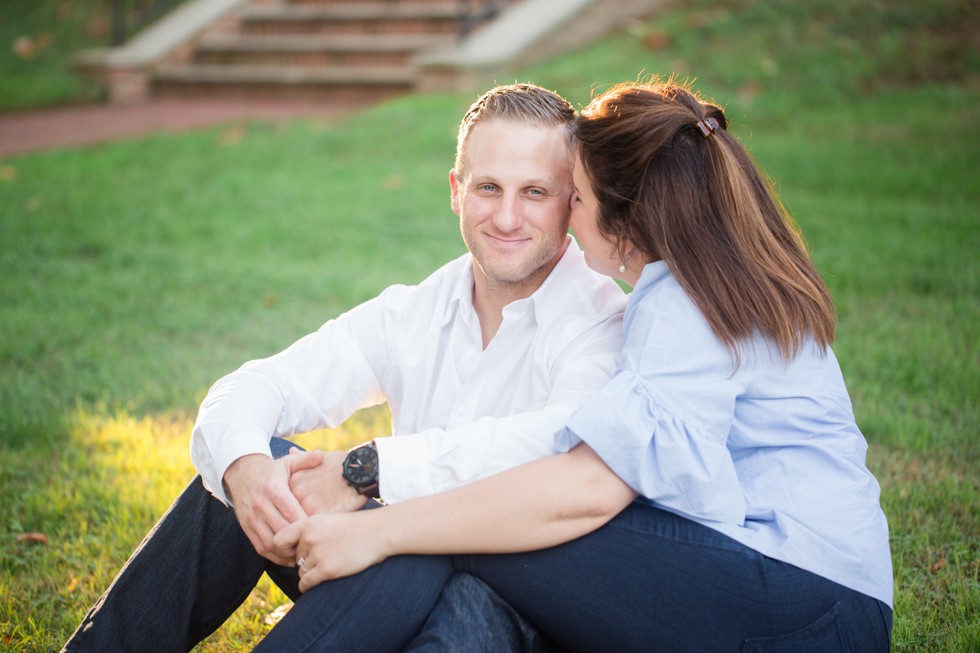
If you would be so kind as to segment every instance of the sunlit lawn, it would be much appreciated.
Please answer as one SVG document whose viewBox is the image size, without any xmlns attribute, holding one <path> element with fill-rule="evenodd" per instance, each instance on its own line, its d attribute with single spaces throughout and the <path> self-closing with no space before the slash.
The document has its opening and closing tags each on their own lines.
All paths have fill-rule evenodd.
<svg viewBox="0 0 980 653">
<path fill-rule="evenodd" d="M 304 121 L 281 125 L 257 123 L 0 160 L 0 651 L 57 650 L 157 517 L 193 475 L 187 456 L 188 432 L 198 403 L 213 380 L 247 359 L 270 354 L 393 282 L 415 282 L 462 249 L 446 188 L 457 122 L 473 95 L 402 98 L 335 125 Z M 980 355 L 977 348 L 980 319 L 980 163 L 977 54 L 956 49 L 956 33 L 977 25 L 965 2 L 879 4 L 857 1 L 744 2 L 693 2 L 591 47 L 520 73 L 583 103 L 593 85 L 634 78 L 641 71 L 695 75 L 706 94 L 725 104 L 735 130 L 778 184 L 834 294 L 840 316 L 838 352 L 890 523 L 896 580 L 895 651 L 980 651 L 980 487 Z M 266 581 L 233 620 L 200 649 L 232 652 L 248 647 L 269 628 L 267 618 L 287 600 Z M 387 431 L 384 409 L 355 418 L 344 430 L 303 436 L 306 445 L 340 448 Z M 653 32 L 667 35 L 667 49 L 646 50 Z M 44 534 L 47 544 L 17 540 L 29 533 Z"/>
</svg>

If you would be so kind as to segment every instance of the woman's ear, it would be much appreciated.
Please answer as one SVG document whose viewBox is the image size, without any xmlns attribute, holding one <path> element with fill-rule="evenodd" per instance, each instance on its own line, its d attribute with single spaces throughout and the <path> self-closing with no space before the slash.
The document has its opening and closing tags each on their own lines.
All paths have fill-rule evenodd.
<svg viewBox="0 0 980 653">
<path fill-rule="evenodd" d="M 644 252 L 628 239 L 624 238 L 621 242 L 620 247 L 620 252 L 624 262 L 631 262 L 630 267 L 641 269 L 650 263 L 658 259 L 649 255 Z"/>
<path fill-rule="evenodd" d="M 460 200 L 459 196 L 460 192 L 460 180 L 455 169 L 449 171 L 449 178 L 451 193 L 451 209 L 456 215 L 460 215 Z"/>
<path fill-rule="evenodd" d="M 620 244 L 620 250 L 622 258 L 626 261 L 630 260 L 636 251 L 636 246 L 628 239 L 623 239 Z"/>
</svg>

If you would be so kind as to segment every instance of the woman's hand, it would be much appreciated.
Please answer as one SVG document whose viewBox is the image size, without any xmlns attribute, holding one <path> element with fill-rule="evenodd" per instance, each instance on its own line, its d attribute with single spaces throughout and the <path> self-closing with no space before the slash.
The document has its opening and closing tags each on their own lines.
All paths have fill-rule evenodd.
<svg viewBox="0 0 980 653">
<path fill-rule="evenodd" d="M 386 559 L 389 555 L 384 551 L 383 530 L 371 528 L 372 513 L 381 512 L 382 509 L 348 513 L 332 513 L 315 515 L 290 524 L 275 534 L 276 547 L 294 549 L 297 562 L 302 559 L 299 588 L 304 593 L 313 587 L 325 581 L 353 575 Z"/>
<path fill-rule="evenodd" d="M 300 589 L 304 592 L 323 581 L 353 575 L 394 555 L 431 555 L 477 553 L 508 553 L 541 549 L 566 542 L 599 528 L 635 499 L 636 495 L 587 445 L 581 444 L 568 453 L 535 461 L 447 492 L 405 500 L 381 508 L 348 513 L 317 514 L 288 525 L 275 536 L 276 547 L 294 552 L 297 563 L 302 556 Z"/>
</svg>

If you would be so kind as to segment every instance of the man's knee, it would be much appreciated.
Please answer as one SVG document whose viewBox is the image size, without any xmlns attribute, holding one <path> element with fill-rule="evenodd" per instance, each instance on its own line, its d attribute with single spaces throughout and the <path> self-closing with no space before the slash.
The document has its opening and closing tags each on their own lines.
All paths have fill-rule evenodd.
<svg viewBox="0 0 980 653">
<path fill-rule="evenodd" d="M 493 606 L 506 605 L 499 596 L 482 581 L 470 574 L 458 572 L 452 575 L 443 588 L 440 600 L 457 611 L 480 611 L 485 608 L 489 608 Z"/>
</svg>

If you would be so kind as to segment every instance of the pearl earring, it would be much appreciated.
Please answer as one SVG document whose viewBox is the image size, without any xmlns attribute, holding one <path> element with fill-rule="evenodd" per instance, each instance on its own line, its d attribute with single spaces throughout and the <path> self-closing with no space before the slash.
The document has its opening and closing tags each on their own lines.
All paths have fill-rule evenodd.
<svg viewBox="0 0 980 653">
<path fill-rule="evenodd" d="M 621 275 L 627 271 L 626 262 L 631 258 L 631 253 L 628 253 L 624 256 L 621 255 L 621 263 L 618 270 Z"/>
</svg>

